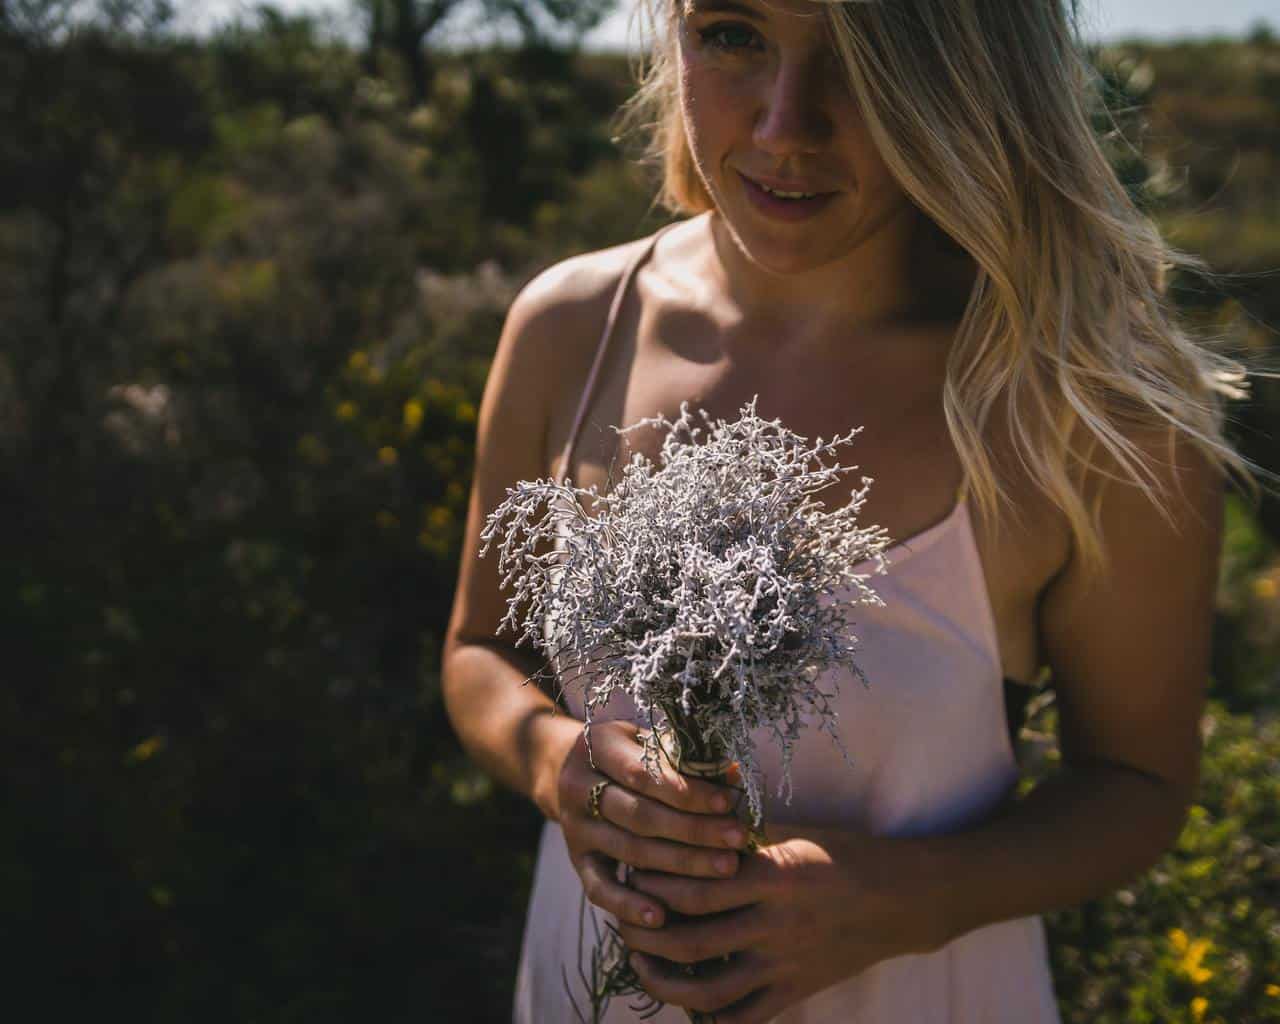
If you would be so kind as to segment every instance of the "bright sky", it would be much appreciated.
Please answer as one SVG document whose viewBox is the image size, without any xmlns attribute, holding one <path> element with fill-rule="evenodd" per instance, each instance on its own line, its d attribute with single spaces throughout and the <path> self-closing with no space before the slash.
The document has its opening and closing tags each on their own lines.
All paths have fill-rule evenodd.
<svg viewBox="0 0 1280 1024">
<path fill-rule="evenodd" d="M 1084 0 L 1087 25 L 1093 25 L 1097 36 L 1112 38 L 1138 35 L 1165 38 L 1179 35 L 1242 34 L 1257 21 L 1266 18 L 1275 28 L 1280 29 L 1280 13 L 1275 0 L 1172 0 Z M 588 43 L 602 48 L 619 49 L 626 45 L 628 13 L 636 0 L 620 0 L 618 12 L 588 38 Z M 250 11 L 257 3 L 250 0 L 207 0 L 199 6 L 201 12 L 195 19 L 196 25 L 205 26 L 237 10 Z M 332 0 L 273 0 L 277 6 L 287 11 L 306 11 L 335 14 L 342 20 L 353 5 Z"/>
<path fill-rule="evenodd" d="M 1258 20 L 1266 18 L 1280 30 L 1280 11 L 1275 0 L 1213 0 L 1212 4 L 1201 0 L 1082 0 L 1086 24 L 1094 26 L 1097 35 L 1112 38 L 1138 35 L 1159 37 L 1220 32 L 1240 36 Z M 618 49 L 626 44 L 627 14 L 634 0 L 622 0 L 619 11 L 592 38 L 600 45 Z"/>
</svg>

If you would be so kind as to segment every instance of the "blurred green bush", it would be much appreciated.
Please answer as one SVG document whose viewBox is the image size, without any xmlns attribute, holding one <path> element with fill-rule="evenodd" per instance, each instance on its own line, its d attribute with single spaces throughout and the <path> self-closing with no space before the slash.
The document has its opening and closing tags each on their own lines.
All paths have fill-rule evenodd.
<svg viewBox="0 0 1280 1024">
<path fill-rule="evenodd" d="M 538 819 L 531 809 L 497 790 L 462 757 L 439 703 L 438 661 L 458 560 L 479 397 L 507 303 L 533 272 L 566 254 L 626 241 L 656 228 L 648 183 L 610 143 L 608 118 L 630 88 L 620 59 L 490 51 L 441 57 L 430 105 L 414 107 L 398 82 L 368 76 L 359 55 L 321 36 L 310 22 L 269 13 L 203 41 L 83 29 L 48 41 L 0 31 L 0 312 L 0 614 L 7 625 L 0 730 L 3 793 L 0 894 L 9 935 L 6 1006 L 57 1021 L 88 1013 L 161 1021 L 492 1021 L 506 1018 Z M 1054 923 L 1059 988 L 1070 1020 L 1275 1020 L 1275 923 L 1276 669 L 1280 647 L 1280 578 L 1274 513 L 1235 502 L 1226 544 L 1205 791 L 1181 845 L 1148 880 Z M 1183 47 L 1124 49 L 1100 56 L 1121 95 L 1137 96 L 1134 71 L 1152 66 L 1143 101 L 1194 132 L 1208 155 L 1193 188 L 1219 188 L 1214 147 L 1260 138 L 1249 159 L 1265 163 L 1227 216 L 1270 239 L 1277 158 L 1272 80 L 1277 49 L 1267 40 L 1186 54 Z M 1272 354 L 1280 307 L 1274 278 L 1229 281 L 1235 306 L 1256 320 L 1251 344 Z M 1267 390 L 1239 416 L 1241 437 L 1274 468 L 1278 394 Z M 1200 78 L 1219 66 L 1233 136 L 1193 117 Z M 1185 152 L 1172 143 L 1125 174 L 1136 190 L 1178 175 Z M 1162 200 L 1161 216 L 1195 218 L 1209 197 L 1186 189 Z M 1221 317 L 1224 296 L 1186 293 L 1198 316 Z"/>
<path fill-rule="evenodd" d="M 1205 747 L 1200 793 L 1175 849 L 1152 870 L 1106 898 L 1047 917 L 1056 989 L 1066 1024 L 1245 1024 L 1280 1020 L 1280 823 L 1274 811 L 1280 801 L 1280 719 L 1273 711 L 1259 716 L 1235 715 L 1215 700 L 1201 723 Z M 1047 709 L 1031 729 L 1052 731 L 1054 712 Z"/>
</svg>

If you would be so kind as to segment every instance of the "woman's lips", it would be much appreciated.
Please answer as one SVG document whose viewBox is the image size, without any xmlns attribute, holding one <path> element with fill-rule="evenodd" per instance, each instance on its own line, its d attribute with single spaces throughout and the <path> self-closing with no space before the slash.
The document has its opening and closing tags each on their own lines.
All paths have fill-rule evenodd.
<svg viewBox="0 0 1280 1024">
<path fill-rule="evenodd" d="M 771 193 L 756 181 L 738 172 L 743 182 L 746 193 L 753 206 L 769 219 L 786 222 L 796 222 L 808 220 L 820 214 L 839 193 L 833 192 L 821 193 L 809 199 L 784 199 Z"/>
</svg>

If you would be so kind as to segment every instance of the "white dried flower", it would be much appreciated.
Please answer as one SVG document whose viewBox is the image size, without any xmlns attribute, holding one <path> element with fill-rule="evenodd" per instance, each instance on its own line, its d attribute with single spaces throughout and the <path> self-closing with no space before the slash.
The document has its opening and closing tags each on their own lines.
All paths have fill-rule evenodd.
<svg viewBox="0 0 1280 1024">
<path fill-rule="evenodd" d="M 888 537 L 882 528 L 857 524 L 871 480 L 864 477 L 847 505 L 831 513 L 813 495 L 852 469 L 823 462 L 862 429 L 813 445 L 781 424 L 757 417 L 755 397 L 732 423 L 700 413 L 707 430 L 697 428 L 685 402 L 675 423 L 660 415 L 614 431 L 621 434 L 646 426 L 667 427 L 658 467 L 636 452 L 610 494 L 547 480 L 519 483 L 485 522 L 483 557 L 506 522 L 500 553 L 501 585 L 516 587 L 501 625 L 542 647 L 546 629 L 563 686 L 584 678 L 586 728 L 617 690 L 628 695 L 649 727 L 643 756 L 656 776 L 662 732 L 675 733 L 689 761 L 738 761 L 756 825 L 762 820 L 760 776 L 751 732 L 767 727 L 781 748 L 783 763 L 779 792 L 790 798 L 790 762 L 806 714 L 840 746 L 833 700 L 838 696 L 819 685 L 827 670 L 840 664 L 867 683 L 854 659 L 857 643 L 845 614 L 852 606 L 882 603 L 868 583 L 872 571 L 883 571 Z M 536 556 L 535 549 L 563 533 L 563 547 Z M 589 497 L 601 511 L 588 516 L 578 499 Z M 819 600 L 840 590 L 843 600 L 822 607 Z"/>
</svg>

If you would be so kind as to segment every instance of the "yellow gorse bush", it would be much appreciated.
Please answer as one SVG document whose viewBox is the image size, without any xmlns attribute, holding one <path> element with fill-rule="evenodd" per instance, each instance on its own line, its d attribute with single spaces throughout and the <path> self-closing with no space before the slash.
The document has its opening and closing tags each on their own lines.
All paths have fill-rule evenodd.
<svg viewBox="0 0 1280 1024">
<path fill-rule="evenodd" d="M 165 748 L 165 740 L 162 736 L 152 736 L 135 745 L 128 754 L 128 760 L 136 763 L 149 760 Z"/>
<path fill-rule="evenodd" d="M 1213 977 L 1214 972 L 1202 966 L 1203 957 L 1212 949 L 1212 943 L 1207 939 L 1191 940 L 1185 931 L 1179 928 L 1174 928 L 1169 933 L 1169 939 L 1175 950 L 1181 957 L 1176 969 L 1196 985 L 1203 984 Z"/>
<path fill-rule="evenodd" d="M 423 421 L 425 410 L 423 404 L 414 398 L 405 403 L 403 410 L 403 425 L 406 433 L 411 434 L 419 429 Z"/>
</svg>

